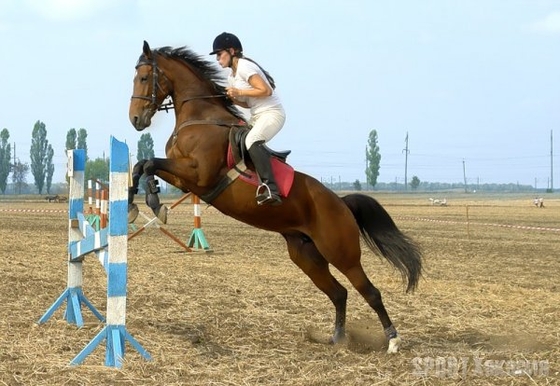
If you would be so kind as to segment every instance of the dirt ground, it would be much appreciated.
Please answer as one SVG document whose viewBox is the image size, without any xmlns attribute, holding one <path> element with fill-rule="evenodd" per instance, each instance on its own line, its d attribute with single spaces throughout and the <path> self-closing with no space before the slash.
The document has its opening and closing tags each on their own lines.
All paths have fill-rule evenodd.
<svg viewBox="0 0 560 386">
<path fill-rule="evenodd" d="M 363 264 L 372 282 L 382 291 L 384 303 L 404 342 L 399 353 L 390 356 L 378 318 L 343 276 L 333 272 L 349 290 L 348 313 L 349 342 L 335 347 L 327 343 L 335 321 L 333 305 L 290 260 L 280 235 L 258 230 L 224 216 L 211 207 L 202 206 L 202 227 L 213 253 L 187 253 L 154 226 L 129 242 L 127 329 L 154 358 L 147 362 L 129 345 L 122 370 L 104 367 L 105 345 L 100 346 L 79 367 L 68 364 L 104 326 L 86 309 L 82 311 L 86 324 L 82 329 L 65 323 L 61 309 L 44 325 L 36 322 L 66 287 L 67 203 L 46 203 L 43 198 L 9 201 L 0 196 L 0 262 L 2 277 L 0 284 L 0 385 L 417 385 L 560 385 L 560 253 L 560 197 L 546 198 L 544 208 L 535 208 L 531 196 L 506 196 L 448 195 L 448 206 L 431 206 L 427 195 L 376 195 L 401 229 L 417 241 L 424 251 L 425 273 L 415 294 L 405 294 L 398 272 L 363 246 Z M 106 276 L 95 256 L 85 258 L 84 293 L 103 314 L 106 304 Z M 186 242 L 193 228 L 192 205 L 184 203 L 170 214 L 167 228 Z"/>
</svg>

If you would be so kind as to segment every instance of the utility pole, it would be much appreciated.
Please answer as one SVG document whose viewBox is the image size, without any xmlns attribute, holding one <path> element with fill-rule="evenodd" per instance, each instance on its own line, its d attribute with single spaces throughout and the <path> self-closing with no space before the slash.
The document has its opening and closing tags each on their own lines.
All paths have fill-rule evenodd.
<svg viewBox="0 0 560 386">
<path fill-rule="evenodd" d="M 408 146 L 408 132 L 406 133 L 405 144 L 405 149 L 403 149 L 403 151 L 405 154 L 405 175 L 404 179 L 405 179 L 404 183 L 405 191 L 407 191 L 407 163 L 409 151 Z"/>
<path fill-rule="evenodd" d="M 13 165 L 12 174 L 13 172 L 14 173 L 16 166 L 16 142 L 14 142 L 14 154 Z M 16 188 L 15 183 L 13 183 L 14 194 L 16 194 Z M 12 180 L 14 181 L 13 176 L 15 175 L 13 174 L 12 175 Z"/>
<path fill-rule="evenodd" d="M 464 179 L 465 193 L 468 193 L 467 185 L 466 170 L 466 166 L 464 158 L 463 161 L 463 169 Z"/>
<path fill-rule="evenodd" d="M 550 147 L 551 145 L 550 152 L 550 160 L 551 164 L 550 166 L 551 170 L 550 179 L 550 193 L 553 193 L 554 189 L 553 180 L 553 130 L 551 130 L 550 139 Z"/>
</svg>

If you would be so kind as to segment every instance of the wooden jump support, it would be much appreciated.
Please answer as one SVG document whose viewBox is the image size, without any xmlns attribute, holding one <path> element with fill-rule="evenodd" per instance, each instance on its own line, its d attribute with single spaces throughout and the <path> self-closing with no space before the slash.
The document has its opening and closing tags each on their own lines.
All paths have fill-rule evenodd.
<svg viewBox="0 0 560 386">
<path fill-rule="evenodd" d="M 158 223 L 158 218 L 156 217 L 151 218 L 142 212 L 138 213 L 147 220 L 147 222 L 128 236 L 128 240 L 130 240 L 137 236 L 151 226 L 154 226 L 188 252 L 192 252 L 192 248 L 203 250 L 208 253 L 212 251 L 205 237 L 201 227 L 200 204 L 200 199 L 190 192 L 185 194 L 171 205 L 168 209 L 168 213 L 182 203 L 189 197 L 191 197 L 194 210 L 194 228 L 189 238 L 188 244 L 185 243 L 166 228 Z"/>
</svg>

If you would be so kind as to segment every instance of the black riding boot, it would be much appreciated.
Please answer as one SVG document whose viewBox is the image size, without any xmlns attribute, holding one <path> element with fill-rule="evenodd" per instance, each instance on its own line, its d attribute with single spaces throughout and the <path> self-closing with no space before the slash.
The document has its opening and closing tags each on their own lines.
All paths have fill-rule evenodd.
<svg viewBox="0 0 560 386">
<path fill-rule="evenodd" d="M 257 203 L 260 205 L 265 204 L 275 205 L 280 205 L 282 202 L 273 174 L 270 161 L 270 153 L 263 147 L 264 141 L 260 141 L 252 144 L 251 148 L 248 151 L 252 161 L 262 182 L 257 189 L 256 196 Z"/>
</svg>

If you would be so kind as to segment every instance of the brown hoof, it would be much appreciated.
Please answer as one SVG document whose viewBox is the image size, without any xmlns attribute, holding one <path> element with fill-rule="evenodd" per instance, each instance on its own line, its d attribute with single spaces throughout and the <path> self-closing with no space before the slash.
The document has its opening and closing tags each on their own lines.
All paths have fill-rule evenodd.
<svg viewBox="0 0 560 386">
<path fill-rule="evenodd" d="M 135 204 L 129 204 L 128 209 L 128 222 L 129 224 L 134 222 L 138 216 L 139 214 L 138 206 Z"/>
<path fill-rule="evenodd" d="M 156 213 L 155 213 L 158 219 L 164 224 L 168 223 L 167 222 L 168 209 L 165 205 L 161 205 L 158 209 Z"/>
</svg>

